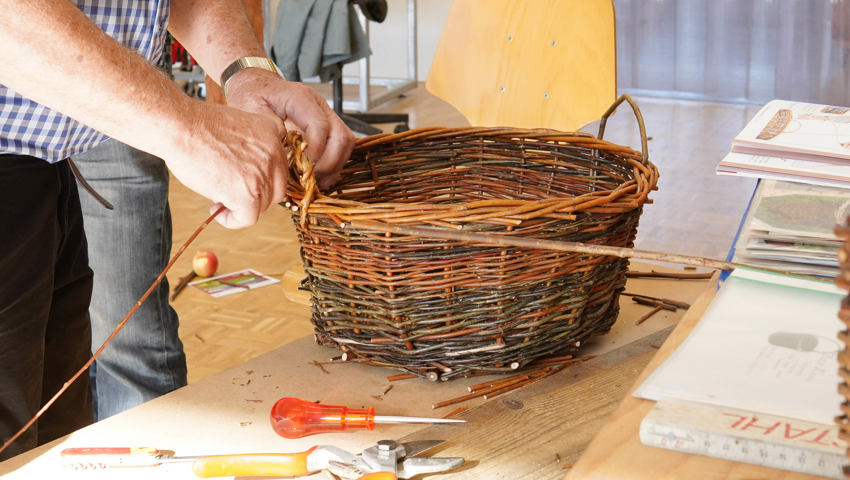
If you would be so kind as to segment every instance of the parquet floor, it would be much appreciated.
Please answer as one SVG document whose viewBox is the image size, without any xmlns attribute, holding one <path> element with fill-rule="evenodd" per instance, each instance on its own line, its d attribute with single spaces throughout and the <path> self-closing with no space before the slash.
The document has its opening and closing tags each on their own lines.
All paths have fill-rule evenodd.
<svg viewBox="0 0 850 480">
<path fill-rule="evenodd" d="M 715 176 L 714 166 L 727 151 L 732 138 L 756 111 L 757 106 L 726 103 L 712 103 L 651 98 L 636 98 L 645 121 L 650 158 L 661 171 L 659 190 L 652 196 L 654 203 L 645 207 L 636 242 L 636 248 L 724 259 L 754 186 L 753 180 Z M 188 358 L 190 382 L 230 367 L 312 332 L 309 322 L 309 307 L 287 300 L 282 283 L 216 299 L 194 289 L 186 289 L 173 303 L 181 318 L 181 335 Z M 204 230 L 175 265 L 168 277 L 172 286 L 191 269 L 191 256 L 199 249 L 213 250 L 219 257 L 221 274 L 249 267 L 279 278 L 292 268 L 300 265 L 297 239 L 288 212 L 276 206 L 266 213 L 257 225 L 243 230 L 228 230 L 214 223 Z M 467 124 L 463 117 L 449 105 L 432 96 L 421 86 L 404 96 L 383 105 L 374 111 L 409 112 L 411 127 L 435 125 L 462 126 Z M 174 223 L 174 253 L 209 214 L 207 201 L 174 180 L 171 187 L 171 201 Z M 640 149 L 635 117 L 625 105 L 610 119 L 604 138 Z"/>
</svg>

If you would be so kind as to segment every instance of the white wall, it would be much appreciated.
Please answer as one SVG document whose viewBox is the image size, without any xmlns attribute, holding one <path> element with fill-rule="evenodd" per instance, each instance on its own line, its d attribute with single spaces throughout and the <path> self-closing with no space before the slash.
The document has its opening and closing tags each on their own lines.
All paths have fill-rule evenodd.
<svg viewBox="0 0 850 480">
<path fill-rule="evenodd" d="M 373 77 L 407 78 L 408 20 L 408 5 L 411 0 L 388 0 L 388 16 L 383 23 L 369 22 L 370 42 L 373 53 L 370 59 L 370 65 Z M 431 62 L 451 4 L 453 0 L 413 0 L 416 4 L 417 44 L 417 58 L 418 78 L 421 82 L 426 79 Z M 274 15 L 281 0 L 264 0 L 263 5 L 266 15 L 266 36 L 268 41 L 269 29 L 274 23 Z M 357 77 L 358 73 L 356 63 L 345 67 L 345 75 Z"/>
<path fill-rule="evenodd" d="M 407 62 L 408 0 L 388 0 L 389 11 L 386 20 L 382 23 L 371 22 L 370 27 L 370 43 L 373 53 L 370 62 L 373 77 L 382 77 L 405 78 L 407 70 Z M 418 0 L 416 10 L 418 46 L 417 53 L 418 79 L 424 81 L 427 77 L 430 65 L 451 4 L 453 0 Z"/>
</svg>

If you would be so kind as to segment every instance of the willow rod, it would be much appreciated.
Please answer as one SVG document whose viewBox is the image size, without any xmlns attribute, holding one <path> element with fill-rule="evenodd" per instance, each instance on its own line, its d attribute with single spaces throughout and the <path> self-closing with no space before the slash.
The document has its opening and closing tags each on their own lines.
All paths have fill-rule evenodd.
<svg viewBox="0 0 850 480">
<path fill-rule="evenodd" d="M 720 270 L 734 270 L 739 264 L 709 258 L 643 250 L 629 248 L 564 241 L 556 241 L 532 238 L 514 237 L 483 233 L 443 230 L 431 228 L 415 227 L 395 224 L 358 220 L 351 220 L 346 222 L 343 228 L 350 228 L 424 237 L 438 239 L 503 246 L 550 250 L 597 255 L 604 255 L 622 258 L 636 258 L 709 268 Z"/>
</svg>

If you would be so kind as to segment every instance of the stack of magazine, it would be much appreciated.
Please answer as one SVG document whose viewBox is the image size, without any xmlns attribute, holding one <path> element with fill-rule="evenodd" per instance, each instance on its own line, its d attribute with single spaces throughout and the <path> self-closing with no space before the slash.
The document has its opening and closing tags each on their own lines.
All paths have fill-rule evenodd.
<svg viewBox="0 0 850 480">
<path fill-rule="evenodd" d="M 837 249 L 841 244 L 832 231 L 837 224 L 844 224 L 850 213 L 850 108 L 845 107 L 778 100 L 773 100 L 763 107 L 733 140 L 729 154 L 717 164 L 717 174 L 748 176 L 761 178 L 734 246 L 732 261 L 799 274 L 833 278 L 838 272 Z"/>
<path fill-rule="evenodd" d="M 771 180 L 763 180 L 759 183 L 735 244 L 733 261 L 749 265 L 785 271 L 789 273 L 832 278 L 838 274 L 837 250 L 842 244 L 834 235 L 834 227 L 838 224 L 843 224 L 850 213 L 850 190 L 802 183 Z"/>
<path fill-rule="evenodd" d="M 850 108 L 780 100 L 773 100 L 765 105 L 733 140 L 730 153 L 720 161 L 716 169 L 717 174 L 733 175 L 794 181 L 846 188 L 850 188 Z"/>
</svg>

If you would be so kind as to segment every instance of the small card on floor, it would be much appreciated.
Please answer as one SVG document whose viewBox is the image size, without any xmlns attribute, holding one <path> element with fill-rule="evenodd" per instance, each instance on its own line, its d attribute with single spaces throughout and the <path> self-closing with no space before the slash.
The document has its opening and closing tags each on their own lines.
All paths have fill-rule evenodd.
<svg viewBox="0 0 850 480">
<path fill-rule="evenodd" d="M 281 282 L 275 278 L 264 275 L 257 271 L 252 269 L 245 269 L 239 271 L 208 278 L 190 283 L 189 285 L 202 291 L 214 297 L 219 297 L 228 295 L 273 284 Z"/>
</svg>

